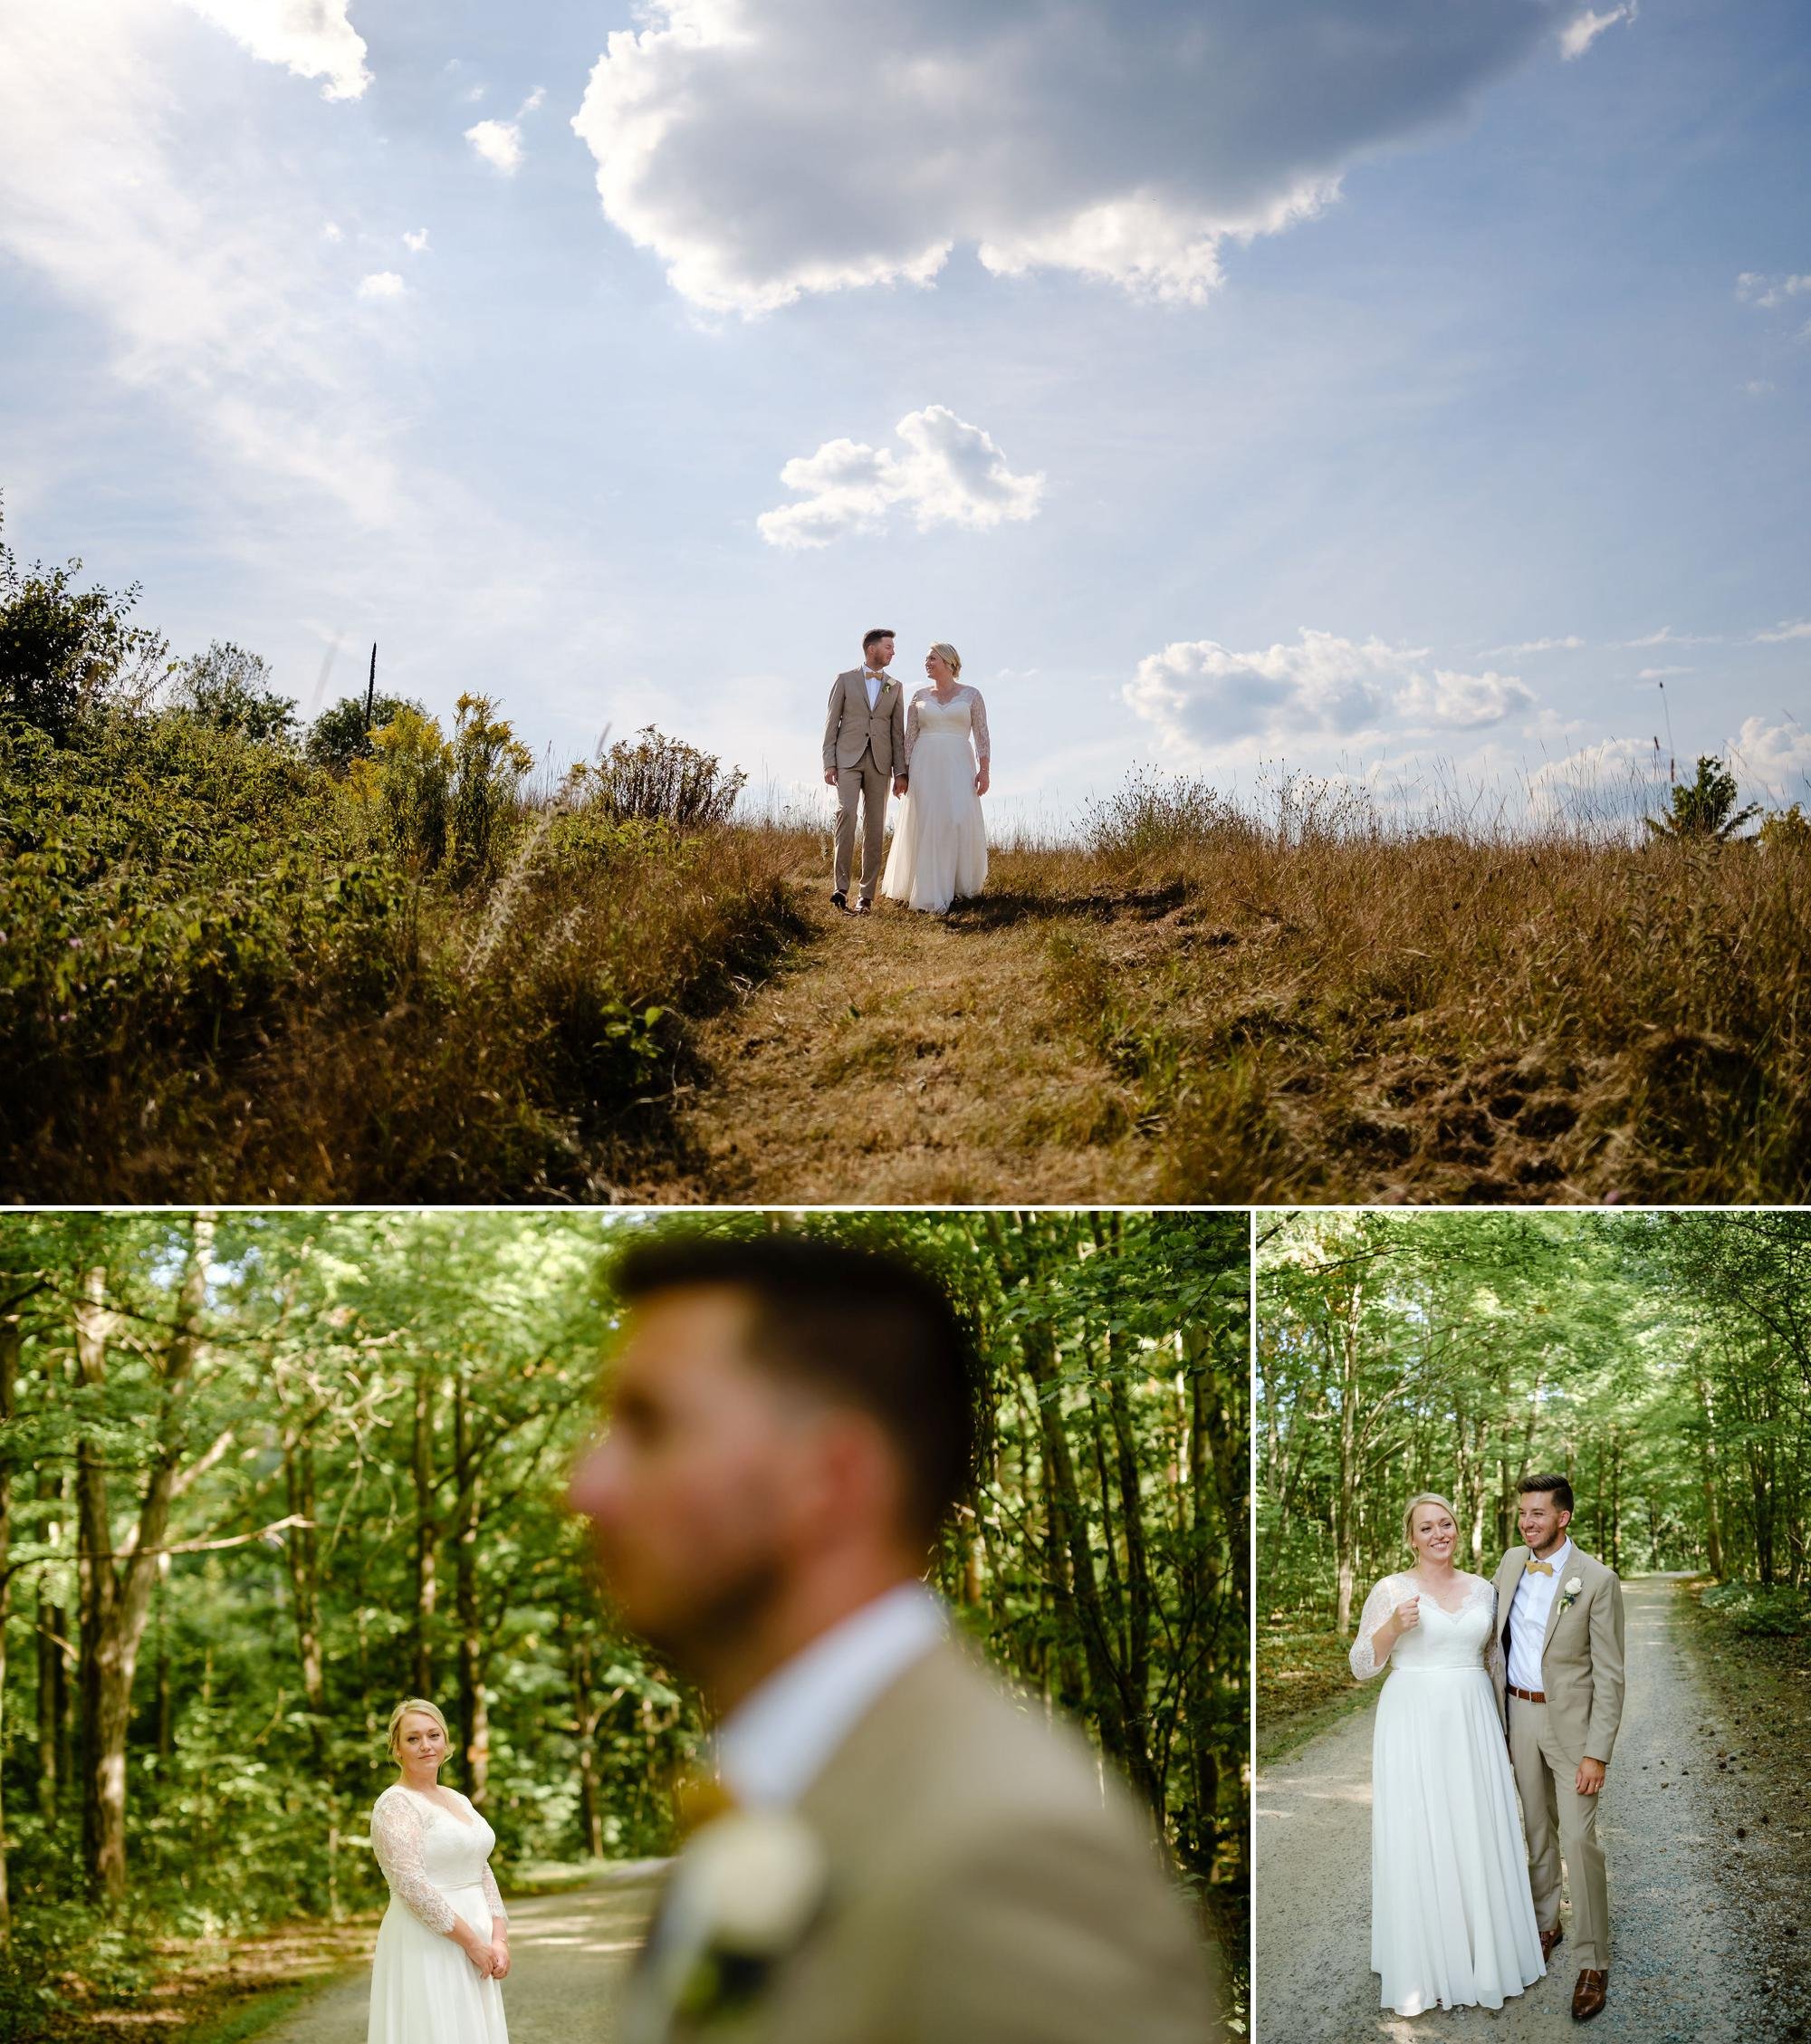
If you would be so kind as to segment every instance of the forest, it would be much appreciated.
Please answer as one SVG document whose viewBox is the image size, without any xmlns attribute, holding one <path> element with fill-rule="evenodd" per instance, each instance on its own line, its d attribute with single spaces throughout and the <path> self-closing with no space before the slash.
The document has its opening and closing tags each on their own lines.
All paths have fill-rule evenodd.
<svg viewBox="0 0 1811 2044">
<path fill-rule="evenodd" d="M 1683 1570 L 1714 1579 L 1704 1600 L 1743 1629 L 1792 1633 L 1805 1627 L 1811 1562 L 1811 1216 L 1802 1213 L 1425 1214 L 1336 1212 L 1260 1216 L 1256 1452 L 1260 1725 L 1321 1701 L 1344 1681 L 1344 1646 L 1370 1583 L 1404 1563 L 1399 1515 L 1406 1497 L 1426 1488 L 1453 1500 L 1461 1525 L 1459 1565 L 1489 1573 L 1516 1534 L 1517 1480 L 1530 1470 L 1566 1473 L 1577 1494 L 1574 1537 L 1623 1574 Z"/>
<path fill-rule="evenodd" d="M 0 2039 L 41 2036 L 144 2005 L 187 1953 L 283 1924 L 353 1918 L 382 1899 L 364 1821 L 391 1771 L 381 1752 L 388 1710 L 406 1692 L 438 1697 L 455 1726 L 455 1780 L 494 1824 L 505 1881 L 671 1847 L 670 1780 L 702 1735 L 696 1700 L 607 1617 L 561 1490 L 575 1453 L 597 1423 L 615 1318 L 610 1262 L 626 1235 L 655 1226 L 810 1226 L 925 1260 L 970 1316 L 986 1364 L 991 1471 L 944 1545 L 935 1573 L 963 1624 L 1031 1694 L 1073 1714 L 1158 1818 L 1176 1871 L 1241 1971 L 1247 1872 L 1247 1216 L 1090 1214 L 666 1217 L 633 1213 L 209 1212 L 17 1213 L 0 1218 Z"/>
</svg>

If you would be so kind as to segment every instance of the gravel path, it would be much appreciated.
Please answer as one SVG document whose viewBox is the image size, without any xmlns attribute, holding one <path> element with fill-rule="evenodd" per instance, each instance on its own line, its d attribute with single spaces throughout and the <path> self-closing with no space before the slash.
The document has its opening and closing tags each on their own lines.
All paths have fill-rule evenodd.
<svg viewBox="0 0 1811 2044">
<path fill-rule="evenodd" d="M 1755 2044 L 1792 2034 L 1749 1944 L 1744 1914 L 1722 1874 L 1729 1825 L 1716 1797 L 1718 1750 L 1710 1730 L 1715 1701 L 1666 1578 L 1625 1582 L 1629 1694 L 1598 1825 L 1608 1859 L 1613 1951 L 1608 2008 L 1588 2029 L 1591 2044 Z M 1377 2007 L 1377 1980 L 1369 1968 L 1370 1712 L 1347 1721 L 1260 1779 L 1256 1797 L 1257 1951 L 1254 2015 L 1258 2044 L 1354 2044 L 1363 2039 L 1491 2040 L 1491 2044 L 1531 2044 L 1568 2033 L 1575 1969 L 1563 1942 L 1548 1975 L 1496 2013 L 1476 2009 L 1403 2018 Z"/>
<path fill-rule="evenodd" d="M 654 1876 L 622 1868 L 615 1877 L 578 1890 L 511 1902 L 512 1967 L 503 1991 L 512 2044 L 606 2044 L 614 2032 L 614 1989 L 637 1944 L 653 1903 Z M 263 2036 L 260 2044 L 366 2044 L 369 2001 L 369 1972 L 331 1989 Z"/>
</svg>

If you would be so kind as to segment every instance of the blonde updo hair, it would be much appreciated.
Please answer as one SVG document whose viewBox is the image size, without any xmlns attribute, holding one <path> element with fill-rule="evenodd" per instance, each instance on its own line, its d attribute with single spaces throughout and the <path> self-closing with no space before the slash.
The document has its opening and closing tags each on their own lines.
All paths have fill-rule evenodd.
<svg viewBox="0 0 1811 2044">
<path fill-rule="evenodd" d="M 929 650 L 942 657 L 949 666 L 954 678 L 959 678 L 962 667 L 961 657 L 954 647 L 947 642 L 934 642 Z"/>
<path fill-rule="evenodd" d="M 426 1715 L 438 1726 L 450 1750 L 452 1743 L 450 1731 L 440 1708 L 430 1700 L 419 1698 L 406 1698 L 396 1705 L 389 1716 L 386 1741 L 387 1750 L 391 1759 L 399 1761 L 398 1734 L 401 1723 L 406 1715 L 412 1713 Z"/>
<path fill-rule="evenodd" d="M 1418 1554 L 1413 1537 L 1414 1518 L 1419 1509 L 1425 1504 L 1436 1504 L 1445 1511 L 1457 1531 L 1458 1523 L 1456 1510 L 1449 1500 L 1438 1493 L 1424 1492 L 1417 1494 L 1410 1500 L 1404 1511 L 1403 1523 L 1405 1540 L 1412 1553 Z"/>
</svg>

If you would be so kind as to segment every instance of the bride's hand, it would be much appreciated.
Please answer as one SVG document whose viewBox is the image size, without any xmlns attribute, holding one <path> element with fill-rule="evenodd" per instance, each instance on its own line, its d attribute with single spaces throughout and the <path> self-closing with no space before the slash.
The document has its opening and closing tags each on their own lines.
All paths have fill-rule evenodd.
<svg viewBox="0 0 1811 2044">
<path fill-rule="evenodd" d="M 1392 1616 L 1392 1621 L 1399 1636 L 1404 1633 L 1417 1627 L 1419 1623 L 1419 1594 L 1412 1594 L 1394 1607 Z"/>
<path fill-rule="evenodd" d="M 506 1977 L 510 1968 L 510 1953 L 506 1938 L 496 1938 L 490 1947 L 491 1976 L 500 1981 Z"/>
<path fill-rule="evenodd" d="M 982 764 L 977 772 L 975 779 L 975 791 L 978 797 L 985 794 L 988 791 L 990 783 L 988 767 Z"/>
</svg>

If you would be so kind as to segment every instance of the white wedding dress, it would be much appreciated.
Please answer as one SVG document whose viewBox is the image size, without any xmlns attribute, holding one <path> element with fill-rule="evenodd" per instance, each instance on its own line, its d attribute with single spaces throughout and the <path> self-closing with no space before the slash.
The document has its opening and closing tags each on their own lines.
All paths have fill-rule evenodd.
<svg viewBox="0 0 1811 2044">
<path fill-rule="evenodd" d="M 457 1914 L 489 1938 L 493 1919 L 507 1916 L 488 1863 L 496 1835 L 466 1798 L 458 1797 L 469 1821 L 464 1822 L 436 1802 L 398 1783 L 382 1791 L 374 1808 L 370 1826 L 371 1843 L 392 1894 L 376 1943 L 367 2044 L 508 2044 L 500 1982 L 479 1973 L 465 1952 L 446 1934 Z"/>
<path fill-rule="evenodd" d="M 974 786 L 977 765 L 988 763 L 990 744 L 984 704 L 977 689 L 960 684 L 947 701 L 941 701 L 933 687 L 921 688 L 911 701 L 906 720 L 906 767 L 908 784 L 881 882 L 882 893 L 915 908 L 943 913 L 954 899 L 980 893 L 987 875 L 987 849 L 981 801 Z"/>
<path fill-rule="evenodd" d="M 1501 1654 L 1493 1584 L 1464 1574 L 1465 1594 L 1456 1611 L 1447 1612 L 1410 1574 L 1381 1580 L 1367 1598 L 1349 1660 L 1361 1682 L 1380 1673 L 1371 1641 L 1397 1603 L 1419 1593 L 1419 1626 L 1398 1637 L 1386 1665 L 1393 1671 L 1377 1703 L 1373 1743 L 1372 1970 L 1381 1975 L 1381 2005 L 1404 2015 L 1474 2005 L 1495 2010 L 1545 1974 L 1519 1809 L 1490 1669 Z"/>
</svg>

